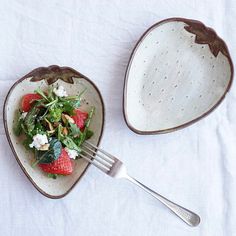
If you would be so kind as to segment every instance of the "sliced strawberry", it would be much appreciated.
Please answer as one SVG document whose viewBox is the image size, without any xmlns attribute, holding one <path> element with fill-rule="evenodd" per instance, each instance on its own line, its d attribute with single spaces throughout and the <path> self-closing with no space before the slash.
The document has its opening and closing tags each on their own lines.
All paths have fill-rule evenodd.
<svg viewBox="0 0 236 236">
<path fill-rule="evenodd" d="M 80 110 L 79 109 L 75 109 L 77 110 L 74 110 L 75 115 L 72 116 L 72 117 L 74 120 L 76 125 L 81 129 L 83 129 L 85 125 L 85 122 L 88 117 L 88 113 Z"/>
<path fill-rule="evenodd" d="M 24 95 L 22 99 L 21 108 L 23 112 L 27 112 L 31 109 L 32 105 L 32 102 L 35 100 L 41 99 L 41 96 L 38 94 L 27 94 L 25 95 Z"/>
<path fill-rule="evenodd" d="M 64 150 L 66 149 L 62 149 L 62 152 L 59 158 L 55 161 L 49 164 L 38 164 L 41 169 L 45 172 L 54 174 L 69 175 L 73 172 L 73 167 L 71 159 L 70 160 L 68 153 Z"/>
</svg>

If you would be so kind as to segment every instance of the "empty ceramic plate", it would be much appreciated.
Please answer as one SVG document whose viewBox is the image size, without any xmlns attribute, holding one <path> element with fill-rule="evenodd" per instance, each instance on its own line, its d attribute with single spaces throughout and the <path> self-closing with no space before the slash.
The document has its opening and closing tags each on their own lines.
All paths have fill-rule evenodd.
<svg viewBox="0 0 236 236">
<path fill-rule="evenodd" d="M 32 93 L 35 89 L 39 88 L 46 90 L 49 84 L 62 85 L 66 90 L 69 95 L 75 95 L 82 91 L 86 88 L 86 92 L 83 94 L 82 109 L 87 110 L 92 106 L 95 106 L 95 113 L 91 122 L 91 129 L 95 132 L 90 141 L 94 144 L 98 145 L 102 136 L 104 120 L 104 107 L 101 95 L 94 83 L 80 73 L 70 68 L 66 67 L 51 66 L 49 67 L 42 67 L 34 70 L 15 83 L 10 90 L 6 98 L 4 108 L 4 123 L 6 134 L 12 150 L 20 166 L 33 185 L 44 195 L 51 198 L 59 198 L 65 196 L 75 185 L 84 173 L 88 166 L 88 164 L 85 160 L 81 159 L 75 161 L 74 172 L 70 175 L 64 177 L 60 176 L 56 179 L 48 178 L 46 174 L 41 171 L 38 167 L 32 168 L 31 163 L 34 158 L 32 152 L 25 149 L 22 143 L 22 137 L 17 137 L 12 133 L 16 111 L 19 109 L 22 96 L 28 93 Z"/>
<path fill-rule="evenodd" d="M 210 113 L 214 108 L 220 104 L 230 87 L 233 77 L 233 64 L 227 47 L 225 43 L 212 29 L 207 27 L 202 22 L 180 18 L 170 18 L 162 21 L 154 25 L 146 31 L 138 42 L 133 51 L 126 71 L 124 91 L 124 114 L 127 125 L 135 132 L 141 134 L 149 134 L 169 132 L 186 126 L 195 122 Z"/>
</svg>

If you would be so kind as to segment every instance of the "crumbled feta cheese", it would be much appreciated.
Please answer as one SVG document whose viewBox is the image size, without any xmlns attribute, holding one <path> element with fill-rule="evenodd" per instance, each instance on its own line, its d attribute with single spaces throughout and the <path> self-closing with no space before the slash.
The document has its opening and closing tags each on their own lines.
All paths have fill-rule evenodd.
<svg viewBox="0 0 236 236">
<path fill-rule="evenodd" d="M 23 112 L 21 115 L 21 116 L 24 120 L 25 118 L 28 113 L 29 112 Z"/>
<path fill-rule="evenodd" d="M 67 97 L 68 95 L 64 87 L 60 85 L 58 88 L 54 88 L 53 91 L 58 97 Z"/>
<path fill-rule="evenodd" d="M 76 159 L 77 155 L 78 157 L 78 152 L 75 150 L 70 149 L 66 147 L 65 150 L 68 154 L 71 159 Z"/>
<path fill-rule="evenodd" d="M 45 134 L 41 135 L 43 134 L 35 134 L 37 135 L 33 136 L 33 142 L 28 146 L 31 148 L 35 147 L 38 151 L 43 145 L 44 145 L 48 143 L 48 139 L 46 135 Z"/>
</svg>

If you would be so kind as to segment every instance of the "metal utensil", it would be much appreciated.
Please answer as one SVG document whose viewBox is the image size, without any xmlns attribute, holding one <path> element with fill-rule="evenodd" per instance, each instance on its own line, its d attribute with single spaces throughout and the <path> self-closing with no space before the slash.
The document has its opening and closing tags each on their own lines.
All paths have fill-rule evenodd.
<svg viewBox="0 0 236 236">
<path fill-rule="evenodd" d="M 198 215 L 187 209 L 178 205 L 157 193 L 127 174 L 126 168 L 122 162 L 118 159 L 112 155 L 102 149 L 97 147 L 91 143 L 87 141 L 85 141 L 82 147 L 82 151 L 80 154 L 80 156 L 95 166 L 108 175 L 115 178 L 124 178 L 143 189 L 145 191 L 150 194 L 161 202 L 173 212 L 186 223 L 191 226 L 197 226 L 200 222 L 200 218 Z"/>
</svg>

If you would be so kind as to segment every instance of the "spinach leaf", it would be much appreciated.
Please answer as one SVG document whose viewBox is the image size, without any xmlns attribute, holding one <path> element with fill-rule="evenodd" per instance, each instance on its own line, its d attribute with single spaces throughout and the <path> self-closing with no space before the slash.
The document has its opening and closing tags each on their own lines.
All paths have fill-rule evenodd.
<svg viewBox="0 0 236 236">
<path fill-rule="evenodd" d="M 22 126 L 23 120 L 21 116 L 21 114 L 18 110 L 15 118 L 15 123 L 13 127 L 13 131 L 16 136 L 20 136 L 22 132 Z"/>
<path fill-rule="evenodd" d="M 80 153 L 81 151 L 81 150 L 76 144 L 73 140 L 73 139 L 68 136 L 66 136 L 62 141 L 62 142 L 66 147 L 70 149 L 75 150 Z"/>
<path fill-rule="evenodd" d="M 40 109 L 34 106 L 27 114 L 24 120 L 24 125 L 26 132 L 26 133 L 30 134 L 34 129 L 37 115 L 39 113 Z"/>
<path fill-rule="evenodd" d="M 36 154 L 35 159 L 36 157 L 36 162 L 32 165 L 34 166 L 39 163 L 47 163 L 47 164 L 52 162 L 58 159 L 61 154 L 62 149 L 62 145 L 60 141 L 55 138 L 52 138 L 52 140 L 50 142 L 49 150 L 45 151 L 36 150 Z"/>
<path fill-rule="evenodd" d="M 93 131 L 88 129 L 85 136 L 85 140 L 89 139 L 93 136 L 94 132 Z"/>
</svg>

